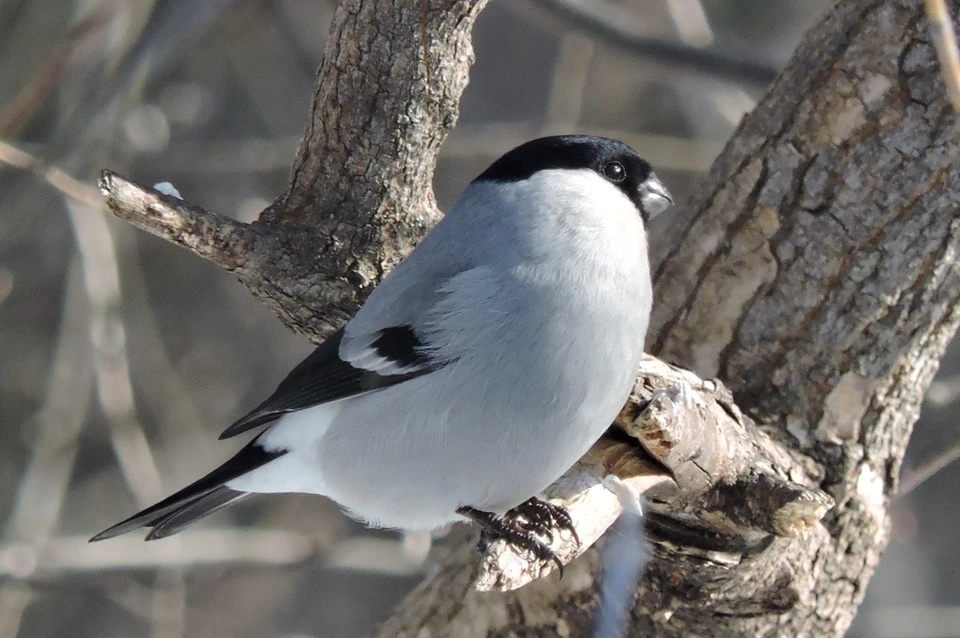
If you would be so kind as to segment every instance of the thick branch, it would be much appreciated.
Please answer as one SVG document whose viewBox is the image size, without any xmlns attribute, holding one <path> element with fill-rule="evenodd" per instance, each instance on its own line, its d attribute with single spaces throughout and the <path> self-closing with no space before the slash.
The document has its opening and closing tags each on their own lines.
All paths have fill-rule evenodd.
<svg viewBox="0 0 960 638">
<path fill-rule="evenodd" d="M 487 0 L 423 0 L 392 3 L 389 7 L 379 0 L 343 0 L 338 7 L 318 77 L 309 120 L 297 156 L 288 192 L 266 210 L 259 223 L 278 242 L 261 244 L 256 252 L 256 274 L 242 280 L 296 329 L 317 336 L 345 322 L 380 278 L 405 256 L 439 217 L 431 186 L 438 151 L 458 118 L 460 99 L 473 58 L 470 36 L 474 21 Z"/>
</svg>

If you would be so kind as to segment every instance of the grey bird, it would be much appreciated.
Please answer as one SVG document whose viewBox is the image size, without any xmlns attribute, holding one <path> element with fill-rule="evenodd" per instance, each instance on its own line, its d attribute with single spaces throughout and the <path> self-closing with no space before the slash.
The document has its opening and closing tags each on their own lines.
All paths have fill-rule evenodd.
<svg viewBox="0 0 960 638">
<path fill-rule="evenodd" d="M 369 525 L 408 530 L 429 530 L 468 518 L 480 523 L 489 535 L 504 537 L 544 558 L 556 558 L 544 543 L 507 513 L 524 509 L 533 517 L 571 528 L 566 510 L 538 499 L 543 490 L 572 466 L 612 423 L 630 392 L 641 357 L 653 300 L 645 224 L 673 203 L 668 191 L 639 153 L 620 141 L 590 136 L 556 136 L 532 140 L 508 152 L 470 183 L 452 209 L 372 293 L 353 319 L 331 336 L 289 374 L 270 397 L 223 432 L 221 439 L 260 429 L 258 435 L 227 462 L 179 492 L 93 537 L 99 541 L 142 527 L 152 528 L 146 539 L 160 539 L 252 493 L 302 492 L 324 495 Z"/>
</svg>

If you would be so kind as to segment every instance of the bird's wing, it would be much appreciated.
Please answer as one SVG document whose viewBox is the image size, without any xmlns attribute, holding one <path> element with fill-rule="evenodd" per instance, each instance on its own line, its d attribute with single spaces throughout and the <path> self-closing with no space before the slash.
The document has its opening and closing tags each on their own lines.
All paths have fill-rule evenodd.
<svg viewBox="0 0 960 638">
<path fill-rule="evenodd" d="M 420 350 L 423 345 L 411 326 L 390 326 L 367 336 L 367 346 L 353 348 L 356 357 L 352 361 L 342 358 L 340 352 L 345 329 L 338 330 L 294 369 L 279 385 L 272 395 L 252 411 L 235 422 L 221 434 L 220 439 L 229 438 L 274 420 L 284 414 L 391 386 L 428 373 L 440 367 L 440 363 L 432 361 Z"/>
<path fill-rule="evenodd" d="M 424 252 L 416 250 L 377 287 L 357 314 L 346 326 L 332 335 L 290 373 L 264 402 L 225 430 L 219 438 L 228 438 L 277 419 L 287 413 L 381 389 L 433 372 L 446 363 L 431 350 L 422 331 L 439 301 L 446 295 L 449 282 L 469 267 L 461 260 L 451 259 L 423 261 Z"/>
</svg>

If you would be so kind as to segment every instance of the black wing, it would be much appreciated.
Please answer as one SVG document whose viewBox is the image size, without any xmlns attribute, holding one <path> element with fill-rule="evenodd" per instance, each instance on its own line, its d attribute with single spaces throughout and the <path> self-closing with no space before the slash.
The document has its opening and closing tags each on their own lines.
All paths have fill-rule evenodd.
<svg viewBox="0 0 960 638">
<path fill-rule="evenodd" d="M 397 364 L 401 371 L 393 374 L 368 370 L 342 360 L 338 354 L 344 332 L 342 328 L 324 342 L 283 380 L 273 394 L 256 408 L 226 429 L 219 438 L 228 438 L 277 419 L 284 414 L 394 385 L 436 370 L 440 366 L 424 355 L 422 343 L 410 326 L 396 326 L 379 331 L 379 335 L 370 345 L 371 351 L 379 360 Z"/>
</svg>

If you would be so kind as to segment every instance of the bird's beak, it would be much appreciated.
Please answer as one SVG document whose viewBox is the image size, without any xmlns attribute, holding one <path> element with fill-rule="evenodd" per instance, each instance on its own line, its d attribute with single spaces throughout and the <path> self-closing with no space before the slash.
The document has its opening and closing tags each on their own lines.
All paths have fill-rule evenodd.
<svg viewBox="0 0 960 638">
<path fill-rule="evenodd" d="M 648 221 L 661 213 L 674 203 L 672 196 L 664 185 L 654 173 L 651 173 L 649 177 L 641 184 L 639 188 L 641 207 Z"/>
</svg>

